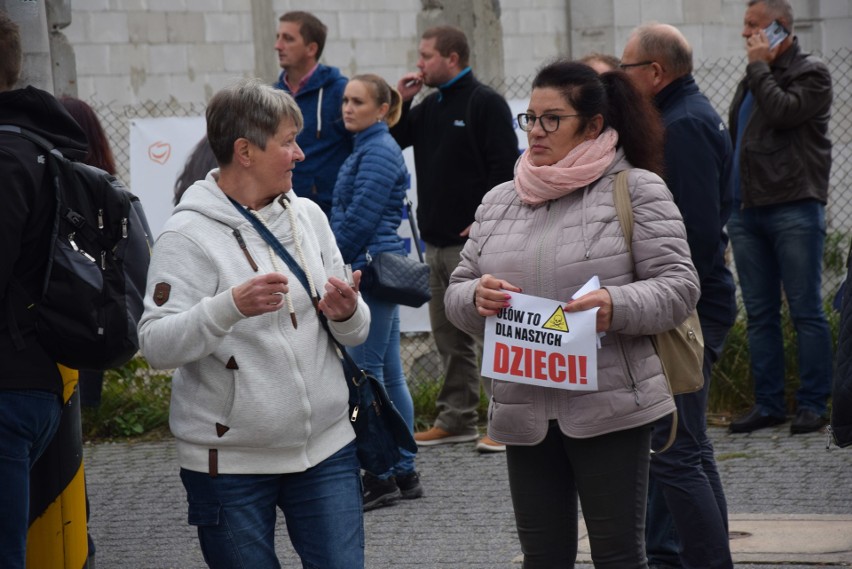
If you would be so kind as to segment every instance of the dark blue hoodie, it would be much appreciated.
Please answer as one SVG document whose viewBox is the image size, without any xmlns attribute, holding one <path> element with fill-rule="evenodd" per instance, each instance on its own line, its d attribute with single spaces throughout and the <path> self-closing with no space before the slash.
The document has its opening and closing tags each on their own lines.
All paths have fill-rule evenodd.
<svg viewBox="0 0 852 569">
<path fill-rule="evenodd" d="M 320 205 L 326 215 L 330 215 L 333 191 L 339 168 L 352 151 L 352 135 L 345 129 L 342 119 L 342 96 L 348 80 L 337 68 L 319 64 L 304 86 L 294 95 L 304 117 L 304 126 L 296 141 L 305 154 L 305 160 L 297 165 L 293 177 L 293 188 L 298 196 L 311 199 Z M 292 93 L 284 81 L 283 70 L 275 87 Z"/>
</svg>

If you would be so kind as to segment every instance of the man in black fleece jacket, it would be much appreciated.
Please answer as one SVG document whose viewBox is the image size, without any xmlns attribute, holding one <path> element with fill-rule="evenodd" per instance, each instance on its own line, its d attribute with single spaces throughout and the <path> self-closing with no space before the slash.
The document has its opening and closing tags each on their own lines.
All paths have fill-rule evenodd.
<svg viewBox="0 0 852 569">
<path fill-rule="evenodd" d="M 62 405 L 63 383 L 57 364 L 46 354 L 35 338 L 35 324 L 24 299 L 38 299 L 47 263 L 55 205 L 54 191 L 48 174 L 44 151 L 18 135 L 0 132 L 0 177 L 3 181 L 3 203 L 0 225 L 0 345 L 0 443 L 0 513 L 0 566 L 10 569 L 24 569 L 29 509 L 29 479 L 31 466 L 50 442 L 58 426 Z M 83 131 L 52 95 L 32 87 L 12 90 L 20 75 L 22 53 L 18 26 L 4 13 L 0 11 L 0 125 L 13 125 L 29 129 L 53 142 L 67 156 L 82 159 L 87 154 L 87 142 Z M 15 345 L 9 326 L 17 326 L 23 345 Z"/>
<path fill-rule="evenodd" d="M 518 144 L 509 107 L 498 93 L 477 81 L 468 65 L 469 47 L 464 32 L 452 26 L 439 26 L 425 30 L 419 46 L 418 73 L 408 73 L 399 80 L 398 89 L 404 101 L 402 118 L 390 132 L 402 148 L 413 146 L 417 181 L 418 204 L 417 213 L 422 238 L 426 244 L 426 257 L 431 269 L 431 300 L 429 306 L 431 325 L 438 350 L 444 362 L 444 383 L 437 399 L 438 415 L 431 430 L 414 435 L 421 446 L 477 440 L 477 432 L 480 375 L 478 365 L 479 340 L 454 327 L 446 318 L 443 299 L 452 272 L 457 265 L 477 208 L 483 196 L 493 187 L 512 178 L 514 164 L 518 156 Z M 415 107 L 411 107 L 411 101 L 424 85 L 438 88 Z M 505 448 L 485 437 L 476 447 L 481 451 L 499 451 Z"/>
</svg>

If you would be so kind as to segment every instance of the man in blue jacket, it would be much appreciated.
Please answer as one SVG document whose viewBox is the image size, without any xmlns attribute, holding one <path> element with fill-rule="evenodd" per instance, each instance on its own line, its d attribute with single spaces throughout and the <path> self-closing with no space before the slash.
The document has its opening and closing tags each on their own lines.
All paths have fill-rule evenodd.
<svg viewBox="0 0 852 569">
<path fill-rule="evenodd" d="M 735 289 L 732 275 L 726 266 L 724 256 L 728 241 L 724 227 L 731 213 L 732 197 L 731 175 L 732 161 L 732 144 L 723 121 L 699 89 L 692 75 L 692 50 L 683 35 L 673 26 L 651 23 L 634 30 L 625 47 L 620 67 L 626 71 L 642 93 L 651 98 L 661 113 L 665 126 L 665 180 L 683 216 L 693 260 L 701 282 L 701 297 L 697 307 L 705 343 L 703 369 L 704 385 L 701 391 L 676 396 L 678 423 L 675 441 L 667 452 L 654 455 L 651 462 L 646 540 L 650 567 L 733 568 L 728 538 L 726 501 L 715 462 L 713 446 L 706 433 L 706 407 L 712 367 L 719 357 L 727 334 L 736 317 Z M 660 449 L 669 436 L 672 416 L 655 423 L 653 446 Z"/>
<path fill-rule="evenodd" d="M 331 211 L 333 190 L 339 168 L 352 151 L 352 136 L 344 127 L 342 119 L 342 97 L 348 79 L 340 73 L 339 69 L 318 63 L 324 49 L 327 33 L 327 27 L 311 13 L 300 11 L 291 11 L 281 16 L 275 45 L 282 70 L 276 87 L 284 90 L 293 95 L 303 114 L 304 126 L 297 140 L 305 155 L 305 160 L 296 167 L 293 178 L 293 188 L 298 196 L 309 198 L 319 204 L 328 217 Z"/>
</svg>

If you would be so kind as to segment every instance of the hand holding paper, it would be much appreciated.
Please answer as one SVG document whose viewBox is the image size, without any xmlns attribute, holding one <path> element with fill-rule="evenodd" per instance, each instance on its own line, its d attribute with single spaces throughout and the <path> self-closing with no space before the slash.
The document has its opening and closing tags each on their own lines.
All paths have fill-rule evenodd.
<svg viewBox="0 0 852 569">
<path fill-rule="evenodd" d="M 521 289 L 504 280 L 495 277 L 489 274 L 484 274 L 480 279 L 476 287 L 474 297 L 474 303 L 480 316 L 487 317 L 496 315 L 498 311 L 509 306 L 510 302 L 511 296 L 508 292 L 516 292 L 520 293 Z"/>
<path fill-rule="evenodd" d="M 571 300 L 565 307 L 565 311 L 570 313 L 588 310 L 594 308 L 599 308 L 596 319 L 596 332 L 605 332 L 610 328 L 612 321 L 612 300 L 608 291 L 599 288 L 581 296 L 575 300 Z"/>
<path fill-rule="evenodd" d="M 478 285 L 475 300 L 481 314 L 480 301 L 501 306 L 485 319 L 485 337 L 482 364 L 482 374 L 487 377 L 545 387 L 573 390 L 597 391 L 597 336 L 595 332 L 597 305 L 590 306 L 589 310 L 574 309 L 569 313 L 563 310 L 564 302 L 535 297 L 513 292 L 508 299 L 493 294 L 508 295 L 507 291 L 495 291 L 485 286 L 483 292 Z M 590 292 L 571 304 L 593 298 Z M 492 281 L 503 282 L 490 277 L 482 279 L 488 286 Z M 489 300 L 478 297 L 481 291 Z"/>
</svg>

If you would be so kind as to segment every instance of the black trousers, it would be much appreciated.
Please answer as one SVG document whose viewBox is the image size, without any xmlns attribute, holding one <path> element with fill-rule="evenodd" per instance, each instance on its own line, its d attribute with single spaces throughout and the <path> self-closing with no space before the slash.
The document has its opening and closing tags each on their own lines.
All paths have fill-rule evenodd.
<svg viewBox="0 0 852 569">
<path fill-rule="evenodd" d="M 593 561 L 596 569 L 647 569 L 644 537 L 650 451 L 651 425 L 645 426 L 586 439 L 569 438 L 563 435 L 554 420 L 545 439 L 535 446 L 507 446 L 507 461 L 510 487 L 519 537 L 524 557 L 523 569 L 569 569 L 575 566 L 578 543 L 578 495 L 589 536 Z"/>
</svg>

